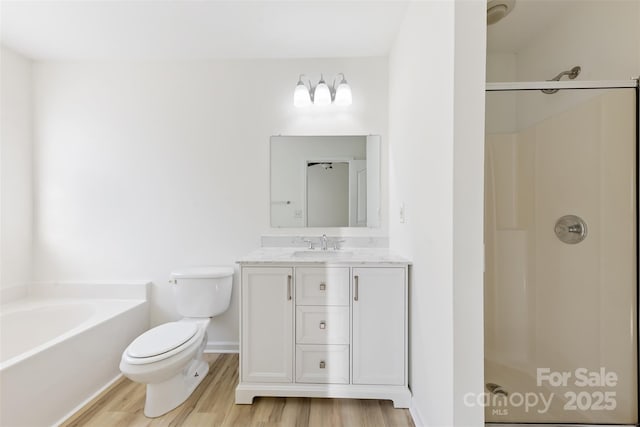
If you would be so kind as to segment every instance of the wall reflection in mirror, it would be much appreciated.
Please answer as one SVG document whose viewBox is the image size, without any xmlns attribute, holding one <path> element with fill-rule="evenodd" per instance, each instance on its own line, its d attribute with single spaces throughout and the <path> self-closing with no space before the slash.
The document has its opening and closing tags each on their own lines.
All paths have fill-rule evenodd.
<svg viewBox="0 0 640 427">
<path fill-rule="evenodd" d="M 271 136 L 271 190 L 270 211 L 272 227 L 380 227 L 380 136 Z"/>
</svg>

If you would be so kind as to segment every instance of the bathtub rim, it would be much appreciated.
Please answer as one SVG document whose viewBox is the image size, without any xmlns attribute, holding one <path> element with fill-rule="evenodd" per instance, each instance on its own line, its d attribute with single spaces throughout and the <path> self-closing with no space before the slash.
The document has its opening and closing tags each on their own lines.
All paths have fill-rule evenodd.
<svg viewBox="0 0 640 427">
<path fill-rule="evenodd" d="M 57 301 L 65 300 L 73 302 L 84 301 L 91 301 L 95 302 L 108 300 L 117 301 L 136 301 L 138 303 L 117 312 L 124 313 L 134 309 L 141 304 L 150 304 L 152 281 L 148 280 L 106 281 L 42 281 L 0 289 L 0 313 L 11 312 L 22 306 L 38 300 Z M 0 363 L 0 372 L 13 366 L 46 349 L 64 341 L 61 336 L 67 338 L 96 326 L 113 317 L 113 315 L 102 319 L 93 325 L 86 325 L 80 330 L 78 325 L 70 330 L 29 350 Z M 69 333 L 72 329 L 75 333 Z"/>
<path fill-rule="evenodd" d="M 127 313 L 149 303 L 149 300 L 119 299 L 108 299 L 70 298 L 24 298 L 26 299 L 17 300 L 0 307 L 1 314 L 9 314 L 22 311 L 19 306 L 24 304 L 28 307 L 47 307 L 54 303 L 56 305 L 81 304 L 90 304 L 98 306 L 101 303 L 116 303 L 120 307 L 112 308 L 106 313 L 99 310 L 87 319 L 74 327 L 46 341 L 0 363 L 0 374 L 4 371 L 31 358 L 35 355 L 55 346 L 62 344 L 67 340 L 76 335 L 90 331 L 118 315 Z"/>
</svg>

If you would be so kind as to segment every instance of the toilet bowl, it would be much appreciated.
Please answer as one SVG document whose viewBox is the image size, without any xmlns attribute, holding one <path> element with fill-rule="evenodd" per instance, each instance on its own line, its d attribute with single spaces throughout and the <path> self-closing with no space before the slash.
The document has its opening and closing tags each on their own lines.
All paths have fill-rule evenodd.
<svg viewBox="0 0 640 427">
<path fill-rule="evenodd" d="M 149 330 L 138 337 L 124 350 L 120 365 L 121 372 L 132 381 L 147 384 L 144 415 L 153 418 L 163 415 L 182 404 L 192 393 L 207 374 L 209 367 L 202 357 L 207 341 L 206 331 L 211 317 L 226 311 L 230 302 L 233 271 L 233 267 L 201 267 L 179 270 L 172 273 L 178 311 L 185 317 L 179 321 L 166 323 Z"/>
</svg>

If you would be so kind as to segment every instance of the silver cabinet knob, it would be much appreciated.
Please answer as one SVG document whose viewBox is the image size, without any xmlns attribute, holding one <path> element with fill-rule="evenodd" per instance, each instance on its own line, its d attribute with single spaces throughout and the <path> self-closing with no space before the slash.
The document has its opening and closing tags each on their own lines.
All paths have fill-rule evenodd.
<svg viewBox="0 0 640 427">
<path fill-rule="evenodd" d="M 326 284 L 324 283 L 320 283 L 319 289 L 321 290 L 319 291 L 325 291 L 326 289 Z"/>
<path fill-rule="evenodd" d="M 326 327 L 326 323 L 325 321 L 321 321 L 319 325 L 320 330 L 321 329 L 325 329 Z"/>
<path fill-rule="evenodd" d="M 325 369 L 326 363 L 325 365 L 325 361 L 320 361 L 319 366 L 320 369 Z"/>
</svg>

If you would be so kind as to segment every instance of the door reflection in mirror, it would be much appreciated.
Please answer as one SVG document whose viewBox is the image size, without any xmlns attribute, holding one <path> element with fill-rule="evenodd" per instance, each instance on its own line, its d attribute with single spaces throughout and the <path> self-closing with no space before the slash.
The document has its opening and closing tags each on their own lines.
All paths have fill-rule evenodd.
<svg viewBox="0 0 640 427">
<path fill-rule="evenodd" d="M 314 227 L 343 227 L 349 225 L 349 162 L 307 162 L 307 226 Z"/>
</svg>

